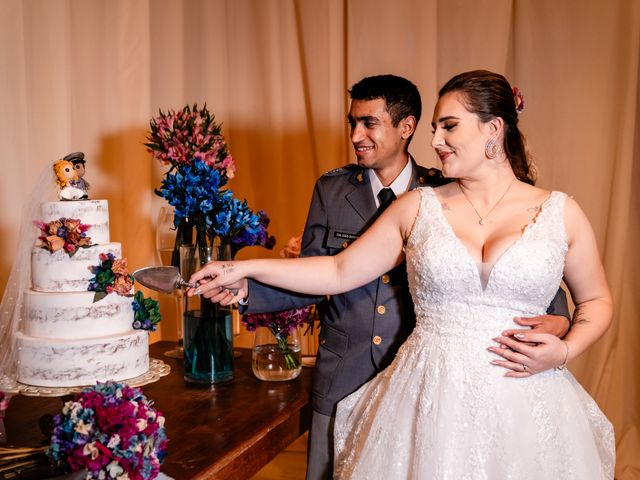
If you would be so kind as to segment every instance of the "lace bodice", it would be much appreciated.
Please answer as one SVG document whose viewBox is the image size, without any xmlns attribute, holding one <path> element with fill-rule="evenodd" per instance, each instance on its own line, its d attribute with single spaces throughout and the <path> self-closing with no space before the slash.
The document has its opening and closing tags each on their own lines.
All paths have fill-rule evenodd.
<svg viewBox="0 0 640 480">
<path fill-rule="evenodd" d="M 415 305 L 418 325 L 438 323 L 444 313 L 449 319 L 447 327 L 490 331 L 495 334 L 502 329 L 513 326 L 510 319 L 515 316 L 531 316 L 543 314 L 551 302 L 558 289 L 563 275 L 564 257 L 567 251 L 567 242 L 563 218 L 566 195 L 560 192 L 552 192 L 545 202 L 532 222 L 525 227 L 521 237 L 501 255 L 490 270 L 485 288 L 483 288 L 478 266 L 445 218 L 440 204 L 432 188 L 422 188 L 420 209 L 406 247 L 407 267 L 411 292 Z M 504 311 L 504 315 L 496 315 L 496 309 Z M 509 319 L 509 324 L 504 324 L 504 318 Z M 451 319 L 460 324 L 451 325 Z M 482 315 L 485 311 L 490 312 L 488 316 Z"/>
</svg>

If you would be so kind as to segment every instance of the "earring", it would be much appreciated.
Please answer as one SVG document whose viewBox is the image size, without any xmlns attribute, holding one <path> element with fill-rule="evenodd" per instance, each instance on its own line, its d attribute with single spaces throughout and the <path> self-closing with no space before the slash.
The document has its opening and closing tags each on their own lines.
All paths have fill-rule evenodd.
<svg viewBox="0 0 640 480">
<path fill-rule="evenodd" d="M 497 154 L 502 152 L 502 148 L 496 143 L 496 139 L 492 137 L 487 142 L 485 146 L 485 156 L 489 159 L 493 159 L 495 158 Z"/>
</svg>

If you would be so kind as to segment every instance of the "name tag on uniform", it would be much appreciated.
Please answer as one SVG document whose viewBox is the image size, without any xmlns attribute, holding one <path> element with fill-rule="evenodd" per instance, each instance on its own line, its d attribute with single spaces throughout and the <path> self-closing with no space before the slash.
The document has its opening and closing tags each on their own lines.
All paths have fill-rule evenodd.
<svg viewBox="0 0 640 480">
<path fill-rule="evenodd" d="M 334 233 L 334 237 L 342 239 L 350 240 L 354 240 L 358 238 L 360 236 L 358 235 L 346 232 L 341 232 L 335 231 Z"/>
</svg>

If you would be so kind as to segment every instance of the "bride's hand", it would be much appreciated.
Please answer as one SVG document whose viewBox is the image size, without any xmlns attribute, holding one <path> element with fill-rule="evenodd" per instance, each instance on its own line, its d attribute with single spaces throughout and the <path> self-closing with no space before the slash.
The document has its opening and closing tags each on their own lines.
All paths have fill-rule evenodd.
<svg viewBox="0 0 640 480">
<path fill-rule="evenodd" d="M 232 261 L 213 261 L 208 263 L 192 275 L 189 282 L 198 284 L 198 288 L 191 288 L 186 291 L 188 296 L 200 295 L 222 305 L 227 305 L 247 296 L 247 283 L 238 266 L 238 262 Z"/>
<path fill-rule="evenodd" d="M 516 334 L 516 338 L 501 336 L 492 339 L 500 345 L 487 348 L 501 358 L 491 361 L 493 365 L 502 366 L 508 370 L 505 376 L 518 378 L 525 377 L 563 365 L 567 356 L 567 344 L 554 335 L 543 333 L 535 333 L 530 331 Z"/>
</svg>

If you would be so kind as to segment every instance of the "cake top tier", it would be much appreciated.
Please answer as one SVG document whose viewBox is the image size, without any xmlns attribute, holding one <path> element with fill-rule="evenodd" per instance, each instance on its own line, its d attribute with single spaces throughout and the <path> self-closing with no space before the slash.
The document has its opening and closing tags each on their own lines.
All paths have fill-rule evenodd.
<svg viewBox="0 0 640 480">
<path fill-rule="evenodd" d="M 109 209 L 107 200 L 85 200 L 81 201 L 69 201 L 47 202 L 42 204 L 42 222 L 46 223 L 64 218 L 73 219 L 79 219 L 82 223 L 90 226 L 87 232 L 93 244 L 104 244 L 110 242 L 109 225 Z"/>
</svg>

